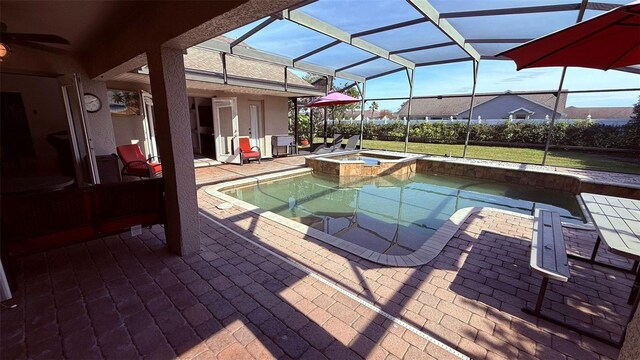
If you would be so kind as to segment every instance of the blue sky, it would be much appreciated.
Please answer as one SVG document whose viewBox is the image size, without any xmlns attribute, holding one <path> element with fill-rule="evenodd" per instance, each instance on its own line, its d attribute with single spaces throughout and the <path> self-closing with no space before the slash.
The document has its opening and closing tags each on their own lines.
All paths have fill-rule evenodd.
<svg viewBox="0 0 640 360">
<path fill-rule="evenodd" d="M 422 17 L 405 0 L 369 0 L 365 1 L 341 0 L 321 0 L 300 9 L 305 13 L 351 33 L 388 25 Z M 577 17 L 577 11 L 561 11 L 563 12 L 459 18 L 450 19 L 451 24 L 466 38 L 488 38 L 503 37 L 534 38 L 574 24 Z M 480 61 L 477 92 L 556 90 L 559 84 L 561 68 L 541 68 L 516 71 L 513 61 Z M 274 22 L 244 42 L 257 49 L 293 58 L 328 43 L 333 40 L 314 31 L 284 20 Z M 416 68 L 414 96 L 462 93 L 470 93 L 472 85 L 472 70 L 471 61 L 444 65 Z M 571 90 L 626 88 L 640 88 L 640 75 L 611 70 L 605 71 L 569 67 L 563 88 Z M 390 50 L 440 43 L 449 40 L 431 23 L 423 23 L 408 27 L 367 36 L 363 39 Z M 440 12 L 446 12 L 557 4 L 577 4 L 580 0 L 430 0 L 431 4 Z M 371 57 L 369 53 L 346 44 L 342 44 L 303 60 L 314 64 L 336 68 Z M 638 99 L 640 92 L 623 92 L 568 95 L 568 106 L 632 106 Z M 407 77 L 403 71 L 367 82 L 367 98 L 407 97 L 409 93 Z M 401 55 L 415 62 L 440 60 L 464 55 L 457 46 L 406 54 Z M 397 65 L 386 60 L 379 60 L 347 70 L 359 75 L 366 76 L 397 68 Z M 475 47 L 482 55 L 491 55 L 507 49 L 514 44 L 482 45 Z M 261 22 L 260 20 L 225 34 L 233 39 L 238 37 Z M 381 108 L 397 109 L 402 101 L 380 101 Z M 602 12 L 587 10 L 585 20 Z M 598 0 L 598 2 L 619 3 L 625 0 Z"/>
</svg>

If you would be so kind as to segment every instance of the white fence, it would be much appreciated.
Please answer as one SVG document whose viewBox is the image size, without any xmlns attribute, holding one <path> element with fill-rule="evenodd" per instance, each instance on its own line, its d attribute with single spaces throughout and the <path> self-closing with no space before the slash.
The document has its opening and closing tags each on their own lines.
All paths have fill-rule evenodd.
<svg viewBox="0 0 640 360">
<path fill-rule="evenodd" d="M 497 125 L 505 123 L 506 121 L 515 122 L 544 123 L 550 122 L 550 118 L 536 119 L 487 119 L 477 118 L 470 121 L 474 124 L 480 124 Z M 466 123 L 468 119 L 430 119 L 411 119 L 411 124 L 428 123 Z M 381 119 L 373 119 L 365 118 L 365 124 L 371 124 L 382 125 L 380 124 L 406 123 L 406 118 L 395 118 L 389 119 L 385 118 Z M 630 119 L 589 119 L 595 123 L 610 126 L 622 126 L 628 123 Z M 328 124 L 332 125 L 336 123 L 359 124 L 361 120 L 357 119 L 352 118 L 336 120 L 328 119 Z M 556 123 L 572 123 L 586 120 L 584 119 L 562 119 L 556 119 Z"/>
</svg>

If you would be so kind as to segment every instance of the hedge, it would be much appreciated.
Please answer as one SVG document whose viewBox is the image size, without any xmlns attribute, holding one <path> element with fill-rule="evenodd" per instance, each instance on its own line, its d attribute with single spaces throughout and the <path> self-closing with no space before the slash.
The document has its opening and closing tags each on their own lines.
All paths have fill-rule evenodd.
<svg viewBox="0 0 640 360">
<path fill-rule="evenodd" d="M 640 122 L 632 122 L 624 126 L 617 127 L 598 124 L 587 120 L 570 123 L 555 123 L 552 135 L 552 143 L 556 145 L 627 149 L 640 149 Z M 550 125 L 545 123 L 521 122 L 506 122 L 498 125 L 478 124 L 471 124 L 470 141 L 478 142 L 544 144 Z M 455 144 L 464 143 L 466 136 L 466 123 L 432 123 L 411 124 L 409 133 L 410 138 L 421 142 Z M 364 124 L 364 138 L 376 140 L 404 140 L 405 134 L 405 123 L 400 122 L 387 124 Z M 333 133 L 352 134 L 360 134 L 360 124 L 350 124 L 345 122 L 330 125 L 328 131 L 331 137 Z M 323 129 L 317 129 L 317 135 L 321 135 Z"/>
</svg>

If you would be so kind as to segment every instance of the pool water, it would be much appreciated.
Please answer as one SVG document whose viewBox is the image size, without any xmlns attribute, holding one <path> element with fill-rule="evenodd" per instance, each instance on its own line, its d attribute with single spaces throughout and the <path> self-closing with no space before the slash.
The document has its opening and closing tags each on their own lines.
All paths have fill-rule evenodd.
<svg viewBox="0 0 640 360">
<path fill-rule="evenodd" d="M 347 157 L 340 160 L 355 161 L 363 161 L 365 166 L 372 166 L 379 165 L 380 163 L 379 159 L 371 157 L 358 156 L 355 156 L 351 157 Z"/>
<path fill-rule="evenodd" d="M 467 207 L 489 207 L 508 210 L 524 214 L 532 214 L 534 208 L 550 209 L 560 213 L 563 222 L 582 223 L 583 218 L 575 196 L 569 193 L 473 178 L 418 174 L 408 179 L 402 180 L 388 176 L 365 179 L 356 186 L 339 187 L 337 178 L 309 174 L 227 191 L 228 195 L 302 223 L 379 253 L 394 255 L 406 255 L 416 250 L 457 210 Z"/>
</svg>

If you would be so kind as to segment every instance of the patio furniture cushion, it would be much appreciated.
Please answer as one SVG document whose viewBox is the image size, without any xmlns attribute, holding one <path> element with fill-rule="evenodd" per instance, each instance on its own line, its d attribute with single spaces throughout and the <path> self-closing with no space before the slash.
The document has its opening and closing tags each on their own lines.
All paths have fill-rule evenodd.
<svg viewBox="0 0 640 360">
<path fill-rule="evenodd" d="M 260 156 L 260 152 L 256 151 L 247 151 L 249 152 L 244 152 L 242 153 L 245 158 L 256 158 Z"/>
<path fill-rule="evenodd" d="M 150 163 L 145 162 L 144 164 L 140 163 L 130 163 L 128 167 L 126 167 L 126 175 L 129 175 L 143 177 L 151 177 L 162 172 L 162 166 L 160 163 L 148 162 Z M 148 175 L 151 174 L 151 176 Z"/>
<path fill-rule="evenodd" d="M 123 176 L 126 175 L 142 177 L 153 177 L 162 173 L 162 167 L 160 163 L 152 162 L 146 158 L 137 144 L 118 145 L 117 149 L 118 155 L 123 162 L 124 166 L 121 172 Z"/>
<path fill-rule="evenodd" d="M 2 208 L 1 216 L 2 244 L 3 252 L 11 256 L 41 251 L 74 243 L 86 239 L 95 237 L 90 193 L 76 189 L 64 190 L 33 194 L 24 194 L 3 196 L 0 203 Z"/>
<path fill-rule="evenodd" d="M 13 256 L 43 251 L 92 239 L 103 235 L 122 232 L 135 225 L 148 226 L 164 222 L 164 187 L 162 178 L 122 183 L 96 185 L 82 189 L 74 188 L 57 191 L 12 195 L 3 195 L 0 204 L 0 226 L 2 254 Z"/>
<path fill-rule="evenodd" d="M 242 165 L 244 162 L 244 160 L 257 159 L 259 164 L 261 159 L 261 152 L 259 147 L 255 146 L 253 147 L 251 146 L 249 138 L 239 138 L 239 143 L 241 159 L 240 164 Z"/>
</svg>

